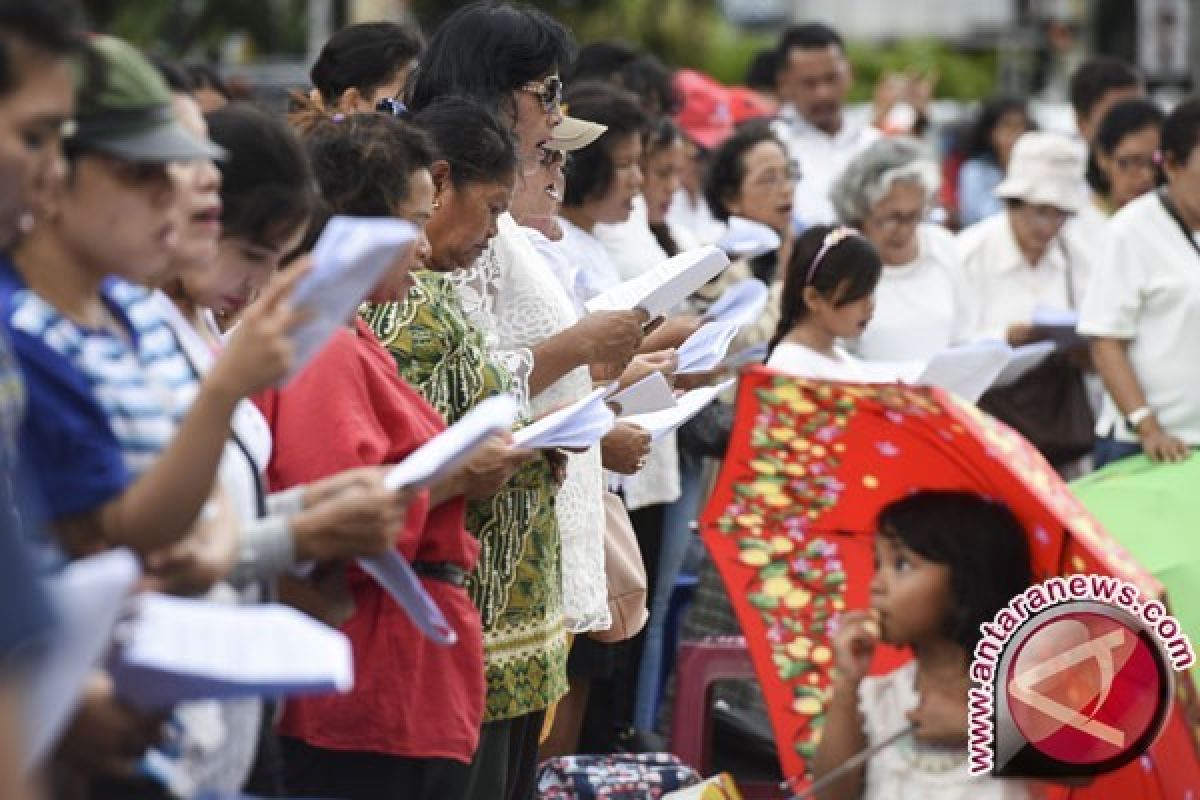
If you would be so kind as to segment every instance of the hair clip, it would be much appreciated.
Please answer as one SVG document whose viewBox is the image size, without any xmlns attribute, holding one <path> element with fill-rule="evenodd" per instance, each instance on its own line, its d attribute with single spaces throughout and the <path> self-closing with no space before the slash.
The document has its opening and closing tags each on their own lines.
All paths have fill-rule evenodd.
<svg viewBox="0 0 1200 800">
<path fill-rule="evenodd" d="M 805 282 L 805 286 L 811 284 L 819 265 L 828 252 L 839 243 L 848 238 L 859 235 L 855 229 L 843 225 L 835 228 L 826 234 L 821 247 L 810 266 Z"/>
</svg>

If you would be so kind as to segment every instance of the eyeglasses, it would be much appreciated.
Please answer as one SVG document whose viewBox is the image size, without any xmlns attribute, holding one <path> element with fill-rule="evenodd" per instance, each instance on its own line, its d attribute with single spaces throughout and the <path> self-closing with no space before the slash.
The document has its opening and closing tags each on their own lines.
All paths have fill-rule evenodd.
<svg viewBox="0 0 1200 800">
<path fill-rule="evenodd" d="M 538 97 L 544 111 L 548 114 L 556 113 L 562 105 L 563 82 L 559 76 L 551 75 L 541 81 L 530 81 L 520 86 L 517 90 L 533 94 Z"/>
<path fill-rule="evenodd" d="M 779 186 L 797 183 L 803 177 L 798 163 L 792 162 L 785 169 L 773 168 L 766 170 L 750 179 L 750 185 L 769 189 Z"/>
<path fill-rule="evenodd" d="M 1132 155 L 1117 156 L 1114 161 L 1118 169 L 1123 172 L 1153 170 L 1155 167 L 1155 161 L 1153 156 L 1149 155 L 1131 154 Z"/>
<path fill-rule="evenodd" d="M 927 212 L 926 208 L 910 212 L 896 212 L 886 215 L 869 217 L 869 221 L 885 233 L 892 233 L 903 228 L 914 228 L 927 218 Z"/>
<path fill-rule="evenodd" d="M 407 114 L 408 110 L 406 106 L 401 100 L 391 97 L 385 97 L 376 102 L 375 111 L 388 114 L 397 117 L 401 117 Z"/>
</svg>

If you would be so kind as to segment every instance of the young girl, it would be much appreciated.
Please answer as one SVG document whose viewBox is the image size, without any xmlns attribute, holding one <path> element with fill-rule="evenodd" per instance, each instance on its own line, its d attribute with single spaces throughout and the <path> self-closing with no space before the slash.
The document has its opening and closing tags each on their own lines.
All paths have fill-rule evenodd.
<svg viewBox="0 0 1200 800">
<path fill-rule="evenodd" d="M 769 368 L 803 377 L 830 380 L 863 381 L 868 378 L 859 361 L 835 344 L 839 338 L 855 338 L 862 334 L 870 320 L 874 309 L 874 292 L 882 274 L 882 261 L 869 241 L 849 227 L 813 226 L 798 239 L 789 262 L 783 288 L 780 319 L 775 334 L 770 343 Z"/>
<path fill-rule="evenodd" d="M 833 641 L 837 671 L 820 746 L 813 762 L 813 777 L 818 780 L 856 753 L 914 724 L 917 732 L 874 755 L 865 766 L 842 777 L 818 796 L 823 798 L 892 798 L 1014 800 L 1032 797 L 1032 787 L 1024 782 L 967 775 L 967 715 L 968 669 L 981 623 L 991 619 L 1012 597 L 1028 588 L 1032 579 L 1028 549 L 1022 525 L 1005 505 L 969 492 L 924 490 L 888 504 L 878 513 L 874 575 L 871 585 L 871 609 L 843 613 Z M 885 676 L 866 676 L 874 647 L 878 641 L 912 648 L 913 660 Z"/>
</svg>

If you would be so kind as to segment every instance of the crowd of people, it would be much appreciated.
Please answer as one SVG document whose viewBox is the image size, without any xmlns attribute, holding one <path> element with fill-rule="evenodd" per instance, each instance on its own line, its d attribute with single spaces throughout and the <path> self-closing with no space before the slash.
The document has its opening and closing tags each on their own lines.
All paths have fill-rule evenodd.
<svg viewBox="0 0 1200 800">
<path fill-rule="evenodd" d="M 1041 131 L 1020 97 L 984 101 L 969 142 L 958 154 L 938 153 L 928 126 L 933 80 L 912 78 L 881 92 L 867 115 L 846 104 L 854 77 L 841 36 L 819 22 L 792 27 L 754 63 L 747 87 L 730 88 L 619 41 L 578 45 L 560 22 L 530 7 L 478 2 L 458 10 L 428 36 L 391 21 L 352 25 L 329 39 L 286 116 L 230 100 L 215 72 L 145 55 L 116 37 L 81 32 L 69 1 L 0 0 L 0 508 L 0 653 L 0 797 L 146 798 L 178 796 L 162 762 L 198 791 L 266 796 L 528 800 L 538 793 L 538 764 L 557 755 L 664 749 L 676 627 L 685 639 L 739 632 L 724 586 L 693 532 L 736 414 L 728 392 L 677 430 L 659 438 L 622 417 L 594 447 L 530 451 L 498 433 L 426 490 L 387 489 L 386 470 L 497 393 L 515 396 L 523 425 L 615 381 L 626 388 L 657 372 L 677 391 L 718 383 L 723 370 L 678 375 L 678 352 L 726 290 L 749 279 L 765 285 L 767 306 L 739 331 L 733 349 L 764 348 L 769 369 L 816 380 L 869 381 L 873 362 L 922 362 L 951 347 L 994 338 L 1017 347 L 1055 336 L 1053 317 L 1078 330 L 1014 393 L 988 392 L 979 403 L 1024 433 L 1065 476 L 1141 451 L 1155 461 L 1182 461 L 1200 442 L 1200 368 L 1187 349 L 1200 335 L 1200 99 L 1161 111 L 1132 67 L 1104 57 L 1084 63 L 1070 81 L 1079 134 Z M 889 611 L 885 631 L 868 612 L 849 613 L 833 646 L 840 672 L 814 774 L 828 773 L 894 720 L 861 716 L 860 697 L 918 723 L 918 742 L 934 742 L 941 760 L 879 761 L 831 788 L 829 797 L 888 797 L 897 784 L 932 797 L 1029 797 L 1028 785 L 969 777 L 946 744 L 966 742 L 957 715 L 977 626 L 935 619 L 931 609 L 983 621 L 1032 579 L 1020 524 L 1001 503 L 966 494 L 926 494 L 890 506 L 881 514 L 873 602 Z M 50 758 L 31 773 L 24 761 L 21 682 L 56 631 L 54 606 L 41 581 L 70 562 L 117 547 L 132 550 L 145 570 L 140 589 L 240 605 L 282 601 L 341 630 L 353 647 L 354 689 L 344 694 L 183 704 L 166 715 L 145 713 L 96 665 Z M 312 245 L 333 215 L 404 219 L 420 237 L 298 375 L 294 333 L 309 317 L 292 294 L 312 269 Z M 770 229 L 779 245 L 734 263 L 663 319 L 637 311 L 587 311 L 588 301 L 680 253 L 715 243 L 739 219 Z M 616 642 L 604 543 L 615 525 L 634 530 L 645 570 L 649 619 L 642 634 Z M 355 561 L 394 549 L 409 562 L 459 638 L 449 648 L 431 640 Z M 918 654 L 890 683 L 866 676 L 870 650 L 881 638 Z M 681 623 L 671 613 L 679 576 L 700 564 L 697 597 Z M 762 713 L 753 685 L 722 690 L 729 707 Z M 950 540 L 965 519 L 982 533 L 969 553 Z"/>
</svg>

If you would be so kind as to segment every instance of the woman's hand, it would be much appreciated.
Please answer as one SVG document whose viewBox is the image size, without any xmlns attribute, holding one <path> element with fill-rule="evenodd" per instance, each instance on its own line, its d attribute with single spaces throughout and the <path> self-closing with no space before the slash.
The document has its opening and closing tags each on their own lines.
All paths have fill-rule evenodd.
<svg viewBox="0 0 1200 800">
<path fill-rule="evenodd" d="M 607 469 L 620 474 L 631 475 L 641 470 L 645 465 L 645 460 L 649 453 L 652 439 L 649 433 L 634 423 L 618 420 L 614 428 L 601 441 L 603 466 Z"/>
<path fill-rule="evenodd" d="M 837 631 L 832 640 L 834 655 L 834 663 L 840 678 L 852 685 L 856 686 L 868 672 L 875 648 L 880 639 L 880 629 L 877 613 L 872 608 L 845 612 L 837 617 Z"/>
<path fill-rule="evenodd" d="M 585 362 L 592 365 L 600 365 L 614 371 L 622 371 L 637 351 L 644 339 L 643 326 L 647 320 L 646 312 L 639 310 L 626 311 L 603 311 L 588 313 L 570 329 L 579 339 L 585 355 Z"/>
<path fill-rule="evenodd" d="M 294 358 L 294 348 L 291 336 L 292 330 L 309 317 L 309 312 L 291 307 L 290 299 L 296 285 L 310 269 L 307 258 L 296 266 L 275 275 L 257 300 L 247 308 L 205 380 L 206 384 L 219 387 L 234 397 L 245 397 L 276 384 L 290 371 Z"/>
<path fill-rule="evenodd" d="M 162 714 L 148 714 L 135 711 L 118 700 L 110 675 L 101 671 L 95 671 L 88 680 L 78 707 L 62 739 L 60 750 L 63 756 L 82 770 L 93 775 L 117 778 L 128 778 L 135 774 L 138 762 L 148 749 L 162 741 L 165 718 Z"/>
<path fill-rule="evenodd" d="M 452 497 L 461 495 L 468 499 L 479 499 L 496 494 L 516 473 L 523 466 L 539 456 L 537 452 L 514 447 L 511 433 L 500 433 L 492 436 L 477 448 L 464 464 L 433 487 L 431 491 L 433 505 L 437 505 Z"/>
<path fill-rule="evenodd" d="M 145 586 L 156 591 L 184 596 L 202 594 L 230 573 L 237 561 L 240 543 L 240 525 L 236 513 L 224 493 L 218 490 L 207 504 L 190 532 L 177 544 L 149 553 L 145 558 L 146 571 Z"/>
<path fill-rule="evenodd" d="M 674 385 L 675 372 L 678 367 L 678 353 L 672 349 L 668 349 L 651 353 L 639 354 L 633 357 L 631 361 L 619 378 L 619 388 L 624 389 L 637 383 L 655 372 L 661 373 L 670 385 Z"/>
<path fill-rule="evenodd" d="M 1179 463 L 1190 457 L 1191 453 L 1190 449 L 1186 443 L 1162 429 L 1154 416 L 1150 416 L 1138 426 L 1137 433 L 1145 453 L 1150 460 L 1155 463 Z"/>
<path fill-rule="evenodd" d="M 398 534 L 404 524 L 413 493 L 407 490 L 392 491 L 384 487 L 382 476 L 385 472 L 377 467 L 341 473 L 347 477 L 337 492 L 326 494 L 290 520 L 297 561 L 323 561 L 380 555 L 393 547 Z"/>
</svg>

